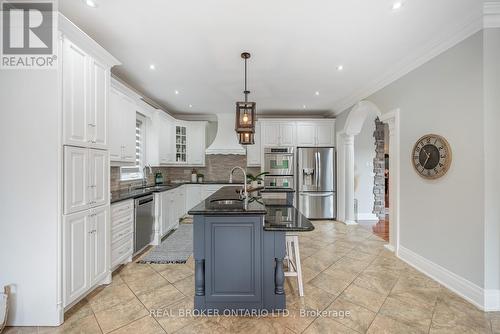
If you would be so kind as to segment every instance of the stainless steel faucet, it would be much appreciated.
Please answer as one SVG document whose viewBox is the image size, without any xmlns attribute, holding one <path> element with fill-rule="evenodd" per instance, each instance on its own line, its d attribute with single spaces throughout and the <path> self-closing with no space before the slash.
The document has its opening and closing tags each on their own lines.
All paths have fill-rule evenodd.
<svg viewBox="0 0 500 334">
<path fill-rule="evenodd" d="M 245 199 L 245 202 L 248 198 L 247 185 L 246 179 L 247 181 L 247 176 L 246 172 L 242 167 L 236 166 L 237 167 L 233 167 L 230 173 L 229 183 L 232 183 L 233 176 L 233 172 L 237 169 L 239 169 L 243 172 L 244 176 L 244 191 L 241 197 Z"/>
<path fill-rule="evenodd" d="M 146 164 L 148 165 L 144 165 L 143 170 L 143 186 L 146 186 L 147 184 L 147 177 L 146 168 L 148 169 L 150 174 L 152 174 L 152 169 L 150 164 Z"/>
</svg>

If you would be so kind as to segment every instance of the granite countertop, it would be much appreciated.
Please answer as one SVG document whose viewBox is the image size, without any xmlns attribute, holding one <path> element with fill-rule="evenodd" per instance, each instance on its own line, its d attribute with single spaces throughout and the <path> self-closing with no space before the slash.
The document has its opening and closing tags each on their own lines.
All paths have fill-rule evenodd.
<svg viewBox="0 0 500 334">
<path fill-rule="evenodd" d="M 253 197 L 249 199 L 247 207 L 244 207 L 244 202 L 239 200 L 239 191 L 242 186 L 225 186 L 188 211 L 188 214 L 193 215 L 231 215 L 266 214 L 266 210 L 265 205 L 257 200 L 257 198 Z M 217 204 L 216 201 L 225 201 L 223 200 L 232 201 L 234 204 Z"/>
<path fill-rule="evenodd" d="M 160 192 L 171 190 L 186 184 L 198 184 L 202 185 L 204 184 L 208 185 L 213 184 L 232 184 L 226 180 L 224 181 L 207 181 L 199 183 L 197 182 L 184 181 L 176 182 L 176 181 L 159 185 L 157 186 L 151 185 L 144 188 L 134 189 L 130 190 L 120 190 L 111 192 L 111 198 L 110 202 L 113 203 L 129 199 L 133 199 L 148 195 L 155 193 Z M 232 183 L 236 185 L 243 183 Z"/>
<path fill-rule="evenodd" d="M 305 232 L 314 230 L 314 225 L 292 205 L 287 204 L 286 200 L 274 199 L 263 199 L 259 197 L 251 197 L 245 209 L 243 201 L 239 201 L 239 195 L 237 191 L 241 187 L 235 188 L 236 187 L 225 186 L 190 210 L 187 214 L 194 215 L 246 215 L 251 214 L 264 215 L 264 230 L 269 231 Z M 226 200 L 231 202 L 224 204 L 218 204 L 217 201 L 224 201 Z"/>
</svg>

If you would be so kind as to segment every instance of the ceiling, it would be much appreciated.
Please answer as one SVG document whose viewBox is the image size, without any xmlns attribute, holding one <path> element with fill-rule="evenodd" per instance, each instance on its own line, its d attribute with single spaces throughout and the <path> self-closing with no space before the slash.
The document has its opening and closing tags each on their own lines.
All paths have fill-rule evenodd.
<svg viewBox="0 0 500 334">
<path fill-rule="evenodd" d="M 393 10 L 394 0 L 255 0 L 251 1 L 233 0 L 178 1 L 156 0 L 94 0 L 98 6 L 92 9 L 82 0 L 60 0 L 59 5 L 61 12 L 121 61 L 122 65 L 114 68 L 113 73 L 172 113 L 188 113 L 199 114 L 233 112 L 235 101 L 243 99 L 243 61 L 240 57 L 241 51 L 249 51 L 252 55 L 248 66 L 248 82 L 251 100 L 256 102 L 259 114 L 313 115 L 340 112 L 368 94 L 376 85 L 406 69 L 441 43 L 446 42 L 481 18 L 481 3 L 477 0 L 404 0 L 399 10 Z M 344 66 L 342 72 L 337 69 L 338 65 Z"/>
</svg>

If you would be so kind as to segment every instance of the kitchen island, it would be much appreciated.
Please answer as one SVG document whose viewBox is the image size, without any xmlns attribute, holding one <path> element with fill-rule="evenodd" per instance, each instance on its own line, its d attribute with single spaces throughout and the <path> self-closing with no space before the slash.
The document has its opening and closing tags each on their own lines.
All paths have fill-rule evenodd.
<svg viewBox="0 0 500 334">
<path fill-rule="evenodd" d="M 239 196 L 238 191 L 241 187 L 228 186 L 222 188 L 192 209 L 188 213 L 194 216 L 194 236 L 195 286 L 194 309 L 200 311 L 237 312 L 282 310 L 286 308 L 284 285 L 285 278 L 283 268 L 283 261 L 285 257 L 285 233 L 290 232 L 305 232 L 314 230 L 312 223 L 287 201 L 273 200 L 264 201 L 257 197 L 250 197 L 246 203 Z"/>
</svg>

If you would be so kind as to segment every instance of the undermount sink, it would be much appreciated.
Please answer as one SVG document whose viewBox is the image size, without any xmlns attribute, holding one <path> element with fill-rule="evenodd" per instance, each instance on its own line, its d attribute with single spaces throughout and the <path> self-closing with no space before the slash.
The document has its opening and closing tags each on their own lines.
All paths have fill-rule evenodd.
<svg viewBox="0 0 500 334">
<path fill-rule="evenodd" d="M 221 208 L 241 208 L 244 202 L 240 199 L 213 199 L 209 201 L 212 206 L 213 206 Z"/>
</svg>

